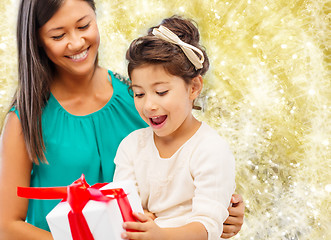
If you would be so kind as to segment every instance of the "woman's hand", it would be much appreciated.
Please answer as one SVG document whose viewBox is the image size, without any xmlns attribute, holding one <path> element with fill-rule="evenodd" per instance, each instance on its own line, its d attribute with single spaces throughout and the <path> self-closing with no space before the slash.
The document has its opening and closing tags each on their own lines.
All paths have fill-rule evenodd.
<svg viewBox="0 0 331 240">
<path fill-rule="evenodd" d="M 121 237 L 124 239 L 128 239 L 133 240 L 137 239 L 142 240 L 149 240 L 156 239 L 161 240 L 165 239 L 165 234 L 164 229 L 160 228 L 154 221 L 152 218 L 141 213 L 133 213 L 134 217 L 141 222 L 127 222 L 123 223 L 123 228 L 127 231 L 123 233 L 122 232 Z"/>
<path fill-rule="evenodd" d="M 242 196 L 238 194 L 233 194 L 231 198 L 231 202 L 232 204 L 233 205 L 228 208 L 229 213 L 229 217 L 226 220 L 223 225 L 223 232 L 221 236 L 223 238 L 230 238 L 236 235 L 240 230 L 242 226 L 244 217 L 245 204 L 244 204 Z"/>
</svg>

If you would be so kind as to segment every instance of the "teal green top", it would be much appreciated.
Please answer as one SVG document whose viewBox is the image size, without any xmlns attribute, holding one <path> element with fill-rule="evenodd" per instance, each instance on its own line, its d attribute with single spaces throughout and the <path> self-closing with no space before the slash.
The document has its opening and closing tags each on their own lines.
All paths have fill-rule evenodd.
<svg viewBox="0 0 331 240">
<path fill-rule="evenodd" d="M 133 99 L 130 95 L 125 80 L 118 75 L 108 71 L 112 81 L 113 91 L 113 95 L 106 105 L 101 109 L 88 115 L 82 116 L 73 115 L 67 112 L 51 93 L 42 115 L 42 129 L 45 146 L 45 154 L 48 164 L 42 163 L 38 165 L 33 164 L 33 169 L 31 173 L 31 187 L 42 187 L 67 186 L 84 174 L 88 184 L 92 185 L 98 182 L 112 182 L 115 166 L 113 161 L 119 144 L 121 140 L 134 130 L 148 126 L 140 117 L 135 108 Z M 30 200 L 28 208 L 27 221 L 28 222 L 38 227 L 49 231 L 48 225 L 45 218 L 47 214 L 51 211 L 60 200 Z M 13 110 L 18 116 L 18 110 L 12 109 Z"/>
</svg>

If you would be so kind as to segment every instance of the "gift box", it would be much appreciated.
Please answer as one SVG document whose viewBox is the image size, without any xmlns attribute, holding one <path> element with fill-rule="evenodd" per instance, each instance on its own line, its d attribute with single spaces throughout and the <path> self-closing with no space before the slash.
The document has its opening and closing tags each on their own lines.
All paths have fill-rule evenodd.
<svg viewBox="0 0 331 240">
<path fill-rule="evenodd" d="M 75 181 L 72 185 L 64 188 L 39 188 L 35 190 L 38 194 L 32 191 L 33 188 L 18 188 L 18 195 L 22 197 L 44 199 L 52 199 L 63 198 L 63 201 L 58 204 L 46 217 L 49 226 L 54 240 L 107 240 L 111 239 L 116 240 L 121 240 L 121 233 L 125 231 L 122 227 L 123 222 L 128 221 L 135 221 L 131 211 L 143 213 L 140 198 L 132 181 L 126 181 L 114 182 L 106 184 L 97 184 L 90 187 L 82 176 L 79 180 Z"/>
</svg>

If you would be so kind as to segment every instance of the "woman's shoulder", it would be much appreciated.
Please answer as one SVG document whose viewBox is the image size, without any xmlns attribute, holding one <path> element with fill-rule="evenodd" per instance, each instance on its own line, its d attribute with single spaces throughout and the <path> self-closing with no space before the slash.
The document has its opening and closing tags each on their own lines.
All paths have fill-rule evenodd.
<svg viewBox="0 0 331 240">
<path fill-rule="evenodd" d="M 128 78 L 123 75 L 119 73 L 108 70 L 108 73 L 110 77 L 113 89 L 113 96 L 114 98 L 118 97 L 125 101 L 133 102 L 133 95 L 130 89 L 130 82 L 129 78 Z"/>
<path fill-rule="evenodd" d="M 8 115 L 11 114 L 16 114 L 16 115 L 18 118 L 19 120 L 19 114 L 18 110 L 16 106 L 12 106 L 9 111 Z"/>
<path fill-rule="evenodd" d="M 20 136 L 22 132 L 22 127 L 16 107 L 13 111 L 12 108 L 7 115 L 4 121 L 4 125 L 2 131 L 2 136 L 3 140 L 8 142 L 8 138 L 12 138 L 13 137 L 15 138 Z"/>
<path fill-rule="evenodd" d="M 112 70 L 108 70 L 109 75 L 110 75 L 122 84 L 126 86 L 130 86 L 130 79 L 127 77 L 119 73 L 111 71 Z"/>
<path fill-rule="evenodd" d="M 118 87 L 123 88 L 124 88 L 128 89 L 130 85 L 130 79 L 127 77 L 117 72 L 111 71 L 113 70 L 108 70 L 108 73 L 111 79 L 112 84 L 115 89 Z"/>
</svg>

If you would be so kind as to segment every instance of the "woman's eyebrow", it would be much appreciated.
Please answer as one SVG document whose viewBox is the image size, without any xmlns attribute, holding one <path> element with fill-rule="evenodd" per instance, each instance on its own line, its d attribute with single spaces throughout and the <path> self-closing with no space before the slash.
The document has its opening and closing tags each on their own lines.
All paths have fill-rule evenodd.
<svg viewBox="0 0 331 240">
<path fill-rule="evenodd" d="M 48 31 L 49 32 L 57 30 L 60 30 L 64 28 L 65 27 L 55 27 L 57 28 L 53 28 Z M 78 23 L 87 17 L 89 15 L 86 15 L 82 17 L 75 22 Z"/>
</svg>

